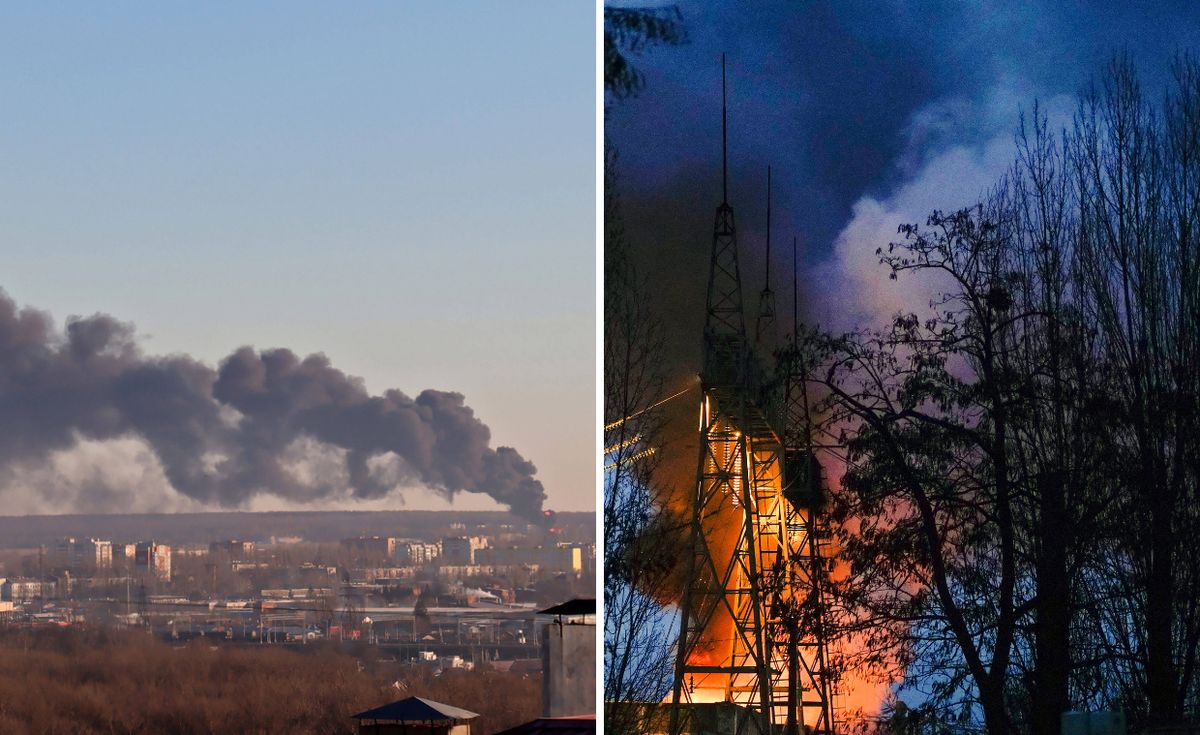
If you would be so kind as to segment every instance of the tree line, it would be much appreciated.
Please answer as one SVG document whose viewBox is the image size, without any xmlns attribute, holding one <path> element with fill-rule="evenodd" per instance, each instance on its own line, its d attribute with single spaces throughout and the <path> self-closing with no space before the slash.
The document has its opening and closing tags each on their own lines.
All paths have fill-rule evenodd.
<svg viewBox="0 0 1200 735">
<path fill-rule="evenodd" d="M 1070 709 L 1123 710 L 1136 728 L 1181 723 L 1200 706 L 1200 347 L 1200 63 L 1186 53 L 1173 60 L 1171 86 L 1160 101 L 1145 92 L 1129 56 L 1116 56 L 1099 80 L 1081 93 L 1071 122 L 1056 131 L 1038 106 L 1020 124 L 1012 168 L 979 205 L 958 212 L 933 212 L 924 225 L 904 225 L 899 240 L 877 251 L 891 277 L 930 285 L 937 295 L 927 304 L 913 304 L 884 327 L 840 335 L 809 331 L 803 337 L 825 436 L 846 471 L 831 508 L 849 575 L 840 583 L 833 612 L 843 631 L 863 642 L 850 665 L 872 668 L 923 694 L 921 706 L 905 715 L 927 732 L 975 724 L 990 733 L 1060 733 L 1060 714 Z"/>
<path fill-rule="evenodd" d="M 184 646 L 171 646 L 143 632 L 79 626 L 60 629 L 0 627 L 0 733 L 146 734 L 177 733 L 183 735 L 221 733 L 356 733 L 357 725 L 350 715 L 410 696 L 420 696 L 481 714 L 471 723 L 474 733 L 493 733 L 537 718 L 542 712 L 541 677 L 486 670 L 434 672 L 426 668 L 380 658 L 377 649 L 363 646 L 351 654 L 331 645 L 306 646 L 303 650 L 208 645 L 203 639 Z"/>
</svg>

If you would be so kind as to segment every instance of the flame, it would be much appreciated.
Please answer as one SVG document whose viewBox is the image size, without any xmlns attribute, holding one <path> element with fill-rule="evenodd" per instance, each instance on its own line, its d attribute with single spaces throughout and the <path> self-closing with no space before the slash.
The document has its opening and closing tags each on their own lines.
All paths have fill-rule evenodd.
<svg viewBox="0 0 1200 735">
<path fill-rule="evenodd" d="M 707 397 L 702 398 L 697 389 L 691 410 L 682 411 L 672 405 L 665 411 L 666 435 L 674 438 L 661 446 L 659 471 L 665 479 L 658 502 L 663 512 L 659 527 L 651 532 L 661 536 L 654 541 L 656 549 L 675 548 L 681 551 L 655 590 L 648 590 L 663 604 L 678 603 L 686 585 L 688 531 L 696 489 L 696 460 L 699 452 L 695 405 L 700 404 L 700 426 L 712 420 L 713 407 Z M 892 683 L 879 680 L 877 675 L 865 670 L 845 670 L 834 688 L 833 702 L 839 731 L 855 720 L 877 716 L 889 695 Z M 701 666 L 730 665 L 735 625 L 725 606 L 717 606 L 688 659 L 690 664 Z M 714 559 L 730 559 L 742 530 L 743 512 L 737 497 L 731 497 L 704 520 L 705 540 Z M 690 674 L 684 685 L 692 702 L 730 701 L 729 675 L 713 674 Z M 829 642 L 828 649 L 831 660 L 855 661 L 867 652 L 863 640 L 843 637 Z M 824 543 L 823 554 L 834 559 L 828 580 L 833 584 L 847 583 L 850 574 L 849 563 L 840 560 L 836 540 Z M 825 466 L 826 476 L 831 479 L 831 492 L 841 492 L 842 467 Z M 664 546 L 661 534 L 675 534 Z M 676 406 L 685 407 L 690 401 L 679 401 Z M 826 458 L 825 465 L 834 464 Z"/>
</svg>

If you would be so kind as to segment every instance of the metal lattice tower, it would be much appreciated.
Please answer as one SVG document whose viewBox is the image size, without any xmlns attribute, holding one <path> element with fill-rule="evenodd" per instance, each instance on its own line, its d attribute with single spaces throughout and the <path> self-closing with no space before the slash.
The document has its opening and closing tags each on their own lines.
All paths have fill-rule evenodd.
<svg viewBox="0 0 1200 735">
<path fill-rule="evenodd" d="M 787 722 L 787 735 L 797 735 L 800 725 L 810 725 L 815 732 L 834 732 L 835 722 L 832 695 L 836 673 L 831 670 L 826 627 L 826 592 L 831 560 L 822 548 L 828 536 L 821 517 L 827 493 L 812 442 L 812 423 L 807 385 L 807 369 L 803 353 L 799 347 L 797 243 L 793 239 L 793 327 L 791 339 L 776 355 L 782 402 L 781 426 L 784 450 L 784 495 L 791 507 L 789 522 L 791 556 L 772 585 L 773 604 L 778 606 L 782 626 L 778 636 L 787 652 L 790 679 L 798 684 L 793 689 L 796 707 L 789 707 L 789 712 L 799 715 Z"/>
<path fill-rule="evenodd" d="M 779 383 L 769 382 L 746 335 L 734 214 L 728 200 L 725 70 L 722 58 L 722 200 L 716 211 L 708 287 L 699 429 L 699 456 L 696 489 L 690 514 L 688 574 L 681 602 L 680 629 L 670 711 L 670 735 L 696 731 L 692 717 L 699 702 L 725 702 L 738 705 L 745 715 L 736 717 L 735 734 L 772 735 L 785 725 L 808 725 L 825 734 L 833 730 L 827 687 L 813 682 L 825 679 L 824 644 L 815 651 L 802 632 L 814 612 L 808 577 L 820 577 L 813 562 L 823 566 L 811 516 L 785 491 L 787 444 L 777 427 L 791 425 L 779 415 Z M 762 337 L 766 317 L 774 330 L 774 306 L 768 275 L 756 327 L 756 337 Z"/>
</svg>

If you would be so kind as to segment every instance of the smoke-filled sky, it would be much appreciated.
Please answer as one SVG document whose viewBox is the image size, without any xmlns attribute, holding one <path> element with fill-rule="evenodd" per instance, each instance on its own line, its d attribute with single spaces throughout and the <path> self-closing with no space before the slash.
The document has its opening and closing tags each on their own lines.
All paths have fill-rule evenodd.
<svg viewBox="0 0 1200 735">
<path fill-rule="evenodd" d="M 532 477 L 523 462 L 535 463 L 549 509 L 594 509 L 595 221 L 595 15 L 588 3 L 382 3 L 350 5 L 290 2 L 242 4 L 5 4 L 0 10 L 0 287 L 0 323 L 24 329 L 7 335 L 0 366 L 8 398 L 36 388 L 40 402 L 75 395 L 77 412 L 25 405 L 35 428 L 3 423 L 0 512 L 196 509 L 231 501 L 242 507 L 401 507 L 379 482 L 405 487 L 403 507 L 446 508 L 445 494 L 417 489 L 423 484 L 460 490 L 453 507 L 489 509 Z M 83 321 L 64 333 L 69 316 L 112 315 Z M 354 473 L 362 503 L 346 496 Z M 22 317 L 25 305 L 49 314 Z"/>
<path fill-rule="evenodd" d="M 894 240 L 900 222 L 923 222 L 932 208 L 951 209 L 970 204 L 1002 175 L 1011 160 L 1019 109 L 1039 100 L 1057 125 L 1069 122 L 1075 92 L 1101 71 L 1113 52 L 1129 50 L 1141 68 L 1148 93 L 1157 97 L 1169 81 L 1169 59 L 1180 48 L 1200 52 L 1200 5 L 1185 3 L 842 0 L 819 2 L 677 2 L 690 43 L 675 47 L 651 46 L 631 61 L 645 75 L 645 89 L 638 97 L 609 105 L 605 136 L 619 152 L 619 187 L 630 237 L 662 295 L 685 361 L 693 364 L 698 354 L 710 244 L 713 212 L 720 199 L 720 56 L 728 54 L 730 201 L 737 216 L 742 254 L 744 298 L 753 306 L 763 282 L 766 167 L 773 166 L 772 276 L 782 322 L 791 323 L 791 237 L 800 238 L 801 311 L 825 325 L 845 326 L 892 312 L 900 303 L 899 285 L 888 282 L 873 250 Z"/>
</svg>

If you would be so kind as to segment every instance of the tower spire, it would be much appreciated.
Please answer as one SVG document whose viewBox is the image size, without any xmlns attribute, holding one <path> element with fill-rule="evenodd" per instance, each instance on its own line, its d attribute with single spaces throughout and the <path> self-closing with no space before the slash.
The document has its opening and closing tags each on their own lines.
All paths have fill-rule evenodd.
<svg viewBox="0 0 1200 735">
<path fill-rule="evenodd" d="M 797 238 L 795 235 L 793 238 L 793 342 L 798 341 L 798 270 L 797 247 Z"/>
<path fill-rule="evenodd" d="M 722 201 L 716 208 L 709 275 L 705 337 L 705 376 L 714 380 L 730 380 L 736 375 L 747 335 L 746 316 L 743 310 L 736 230 L 733 209 L 728 201 L 727 128 L 725 57 L 723 53 L 722 65 Z"/>
<path fill-rule="evenodd" d="M 766 289 L 770 290 L 771 241 L 771 166 L 768 164 L 767 189 L 767 210 L 766 233 Z"/>
<path fill-rule="evenodd" d="M 776 326 L 776 312 L 775 297 L 771 288 L 770 277 L 770 262 L 771 258 L 770 239 L 771 209 L 771 167 L 768 165 L 767 188 L 766 262 L 766 269 L 764 286 L 760 294 L 759 307 L 755 327 L 755 341 L 769 352 L 773 347 L 774 341 L 777 335 Z"/>
<path fill-rule="evenodd" d="M 722 167 L 723 189 L 722 204 L 728 204 L 727 187 L 727 117 L 726 94 L 726 58 L 724 52 L 722 55 Z"/>
<path fill-rule="evenodd" d="M 727 80 L 724 54 L 722 60 L 722 203 L 716 208 L 708 282 L 698 433 L 699 454 L 684 557 L 687 566 L 680 602 L 668 734 L 696 733 L 696 703 L 716 699 L 747 710 L 736 718 L 730 735 L 773 735 L 781 732 L 786 709 L 795 725 L 823 735 L 834 734 L 826 660 L 809 655 L 810 646 L 823 644 L 822 630 L 789 633 L 789 626 L 808 615 L 805 603 L 820 580 L 808 579 L 825 566 L 824 559 L 815 560 L 812 508 L 785 495 L 787 477 L 808 478 L 787 465 L 789 448 L 805 446 L 790 439 L 807 425 L 799 420 L 780 423 L 776 378 L 763 369 L 762 358 L 780 354 L 770 349 L 777 338 L 774 297 L 768 282 L 763 290 L 758 331 L 764 342 L 754 345 L 747 339 L 733 210 L 728 201 Z M 802 383 L 792 380 L 786 383 L 789 415 L 805 406 Z M 714 519 L 721 519 L 720 537 L 710 537 Z M 771 195 L 771 173 L 768 169 L 768 201 Z"/>
</svg>

